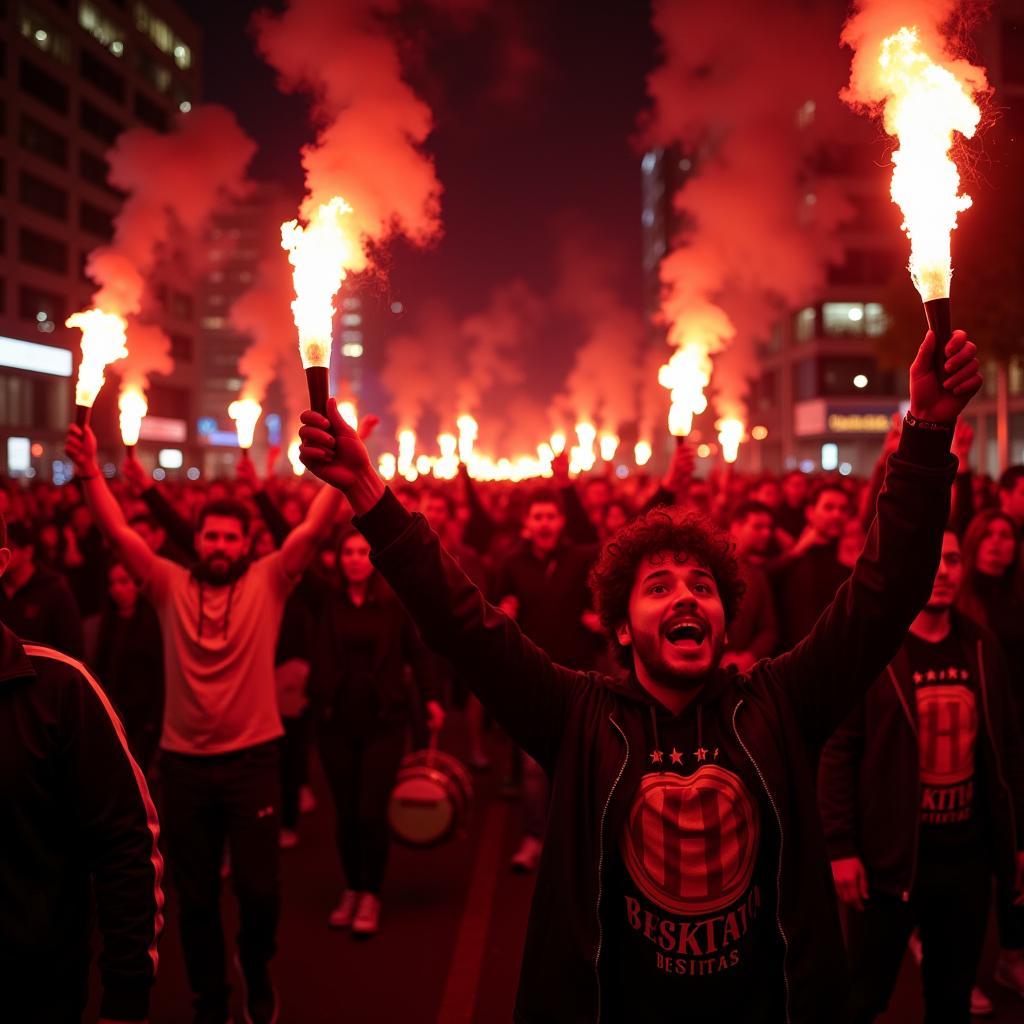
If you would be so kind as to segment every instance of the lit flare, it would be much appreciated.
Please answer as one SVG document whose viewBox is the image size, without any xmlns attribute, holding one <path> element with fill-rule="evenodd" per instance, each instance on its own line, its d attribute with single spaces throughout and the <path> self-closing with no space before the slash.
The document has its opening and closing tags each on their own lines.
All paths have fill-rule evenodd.
<svg viewBox="0 0 1024 1024">
<path fill-rule="evenodd" d="M 305 468 L 300 459 L 300 447 L 301 443 L 299 439 L 293 439 L 288 446 L 287 457 L 293 472 L 296 476 L 300 476 L 305 472 Z"/>
<path fill-rule="evenodd" d="M 651 460 L 653 453 L 652 445 L 647 440 L 638 440 L 634 446 L 634 456 L 635 464 L 639 467 L 643 467 Z"/>
<path fill-rule="evenodd" d="M 695 343 L 686 343 L 675 350 L 667 363 L 659 368 L 658 383 L 671 392 L 671 403 L 668 420 L 669 432 L 676 437 L 687 436 L 692 429 L 693 417 L 705 411 L 708 403 L 704 392 L 711 380 L 712 362 L 705 347 Z"/>
<path fill-rule="evenodd" d="M 737 460 L 739 444 L 745 437 L 745 427 L 742 421 L 734 418 L 723 418 L 716 421 L 715 426 L 718 431 L 718 440 L 721 447 L 723 458 L 727 463 L 733 463 Z"/>
<path fill-rule="evenodd" d="M 123 443 L 127 447 L 132 447 L 138 444 L 141 430 L 142 422 L 148 411 L 148 404 L 142 390 L 133 386 L 122 387 L 118 401 L 120 431 Z"/>
<path fill-rule="evenodd" d="M 458 431 L 458 442 L 459 458 L 463 463 L 468 465 L 472 459 L 474 447 L 478 434 L 478 423 L 472 415 L 464 414 L 457 417 L 456 424 Z"/>
<path fill-rule="evenodd" d="M 127 356 L 126 337 L 127 323 L 120 315 L 93 308 L 72 314 L 65 322 L 65 326 L 82 331 L 81 344 L 82 357 L 76 382 L 75 403 L 80 407 L 91 408 L 105 381 L 104 371 L 107 365 Z"/>
<path fill-rule="evenodd" d="M 230 402 L 228 409 L 228 415 L 235 423 L 239 447 L 245 451 L 253 446 L 255 429 L 262 412 L 262 404 L 252 399 L 244 398 Z"/>
</svg>

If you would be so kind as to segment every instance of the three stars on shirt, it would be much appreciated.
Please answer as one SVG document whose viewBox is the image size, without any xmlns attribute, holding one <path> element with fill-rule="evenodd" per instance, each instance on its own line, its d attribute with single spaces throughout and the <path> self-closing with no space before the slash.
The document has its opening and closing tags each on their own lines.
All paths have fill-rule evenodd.
<svg viewBox="0 0 1024 1024">
<path fill-rule="evenodd" d="M 710 754 L 713 760 L 717 761 L 719 754 L 718 746 L 712 752 L 700 745 L 693 753 L 698 764 L 706 763 Z M 677 750 L 674 746 L 669 756 L 672 764 L 682 766 L 685 753 Z M 649 754 L 652 764 L 664 764 L 665 751 L 656 749 Z"/>
<path fill-rule="evenodd" d="M 929 670 L 926 672 L 914 672 L 912 677 L 915 684 L 929 683 L 939 681 L 962 682 L 966 681 L 970 678 L 970 674 L 967 670 L 951 667 L 947 670 Z"/>
</svg>

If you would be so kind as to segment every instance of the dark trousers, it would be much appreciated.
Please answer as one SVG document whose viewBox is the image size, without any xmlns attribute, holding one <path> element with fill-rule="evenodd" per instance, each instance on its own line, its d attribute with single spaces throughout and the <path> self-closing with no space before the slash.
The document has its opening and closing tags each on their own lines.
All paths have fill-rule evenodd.
<svg viewBox="0 0 1024 1024">
<path fill-rule="evenodd" d="M 1024 950 L 1024 907 L 1013 904 L 1016 894 L 1010 887 L 1000 884 L 997 888 L 997 915 L 1000 943 L 1001 948 L 1007 950 Z"/>
<path fill-rule="evenodd" d="M 354 735 L 328 723 L 318 725 L 318 746 L 335 809 L 337 844 L 348 888 L 357 892 L 379 893 L 385 872 L 390 844 L 388 805 L 399 765 L 405 752 L 407 725 L 374 726 L 363 735 Z"/>
<path fill-rule="evenodd" d="M 225 944 L 220 911 L 221 870 L 226 840 L 230 852 L 232 881 L 239 908 L 238 956 L 246 977 L 252 981 L 262 980 L 274 951 L 280 903 L 279 849 L 280 776 L 277 743 L 271 742 L 228 754 L 209 756 L 190 756 L 164 751 L 161 758 L 163 785 L 163 811 L 161 820 L 171 876 L 179 897 L 180 929 L 187 974 L 199 1009 L 226 1010 L 229 990 L 225 972 Z"/>
<path fill-rule="evenodd" d="M 981 957 L 987 925 L 991 893 L 991 871 L 979 856 L 961 863 L 919 865 L 917 883 L 909 901 L 873 890 L 862 914 L 851 914 L 851 1024 L 866 1024 L 885 1011 L 893 991 L 912 931 L 918 927 L 923 955 L 921 969 L 925 1003 L 925 1024 L 968 1024 L 970 1020 L 970 994 Z"/>
<path fill-rule="evenodd" d="M 282 717 L 285 733 L 280 742 L 281 786 L 281 824 L 283 828 L 293 830 L 297 827 L 299 815 L 299 803 L 300 789 L 308 780 L 307 766 L 309 746 L 310 722 L 308 711 L 297 716 L 291 717 Z"/>
</svg>

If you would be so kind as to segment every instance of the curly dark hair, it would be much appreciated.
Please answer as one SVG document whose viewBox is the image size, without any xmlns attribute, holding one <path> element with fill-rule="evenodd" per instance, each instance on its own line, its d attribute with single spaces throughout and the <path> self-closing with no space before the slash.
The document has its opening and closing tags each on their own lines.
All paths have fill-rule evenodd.
<svg viewBox="0 0 1024 1024">
<path fill-rule="evenodd" d="M 677 557 L 684 555 L 706 567 L 715 579 L 727 622 L 732 622 L 746 589 L 730 538 L 707 517 L 669 507 L 658 507 L 633 520 L 617 532 L 605 545 L 589 576 L 589 584 L 605 635 L 618 661 L 627 669 L 633 665 L 631 649 L 618 643 L 616 628 L 628 619 L 629 602 L 639 566 L 645 558 L 659 552 L 674 552 Z"/>
</svg>

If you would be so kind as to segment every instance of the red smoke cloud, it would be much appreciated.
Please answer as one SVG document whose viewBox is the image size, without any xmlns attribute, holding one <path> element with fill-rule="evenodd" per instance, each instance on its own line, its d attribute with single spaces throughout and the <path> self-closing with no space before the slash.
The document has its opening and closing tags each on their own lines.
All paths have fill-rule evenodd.
<svg viewBox="0 0 1024 1024">
<path fill-rule="evenodd" d="M 308 92 L 313 100 L 313 119 L 317 127 L 316 141 L 302 150 L 307 192 L 299 214 L 306 221 L 320 205 L 340 195 L 353 207 L 352 225 L 364 244 L 364 261 L 348 268 L 355 273 L 365 268 L 365 247 L 400 231 L 416 244 L 425 245 L 439 236 L 441 187 L 431 158 L 422 150 L 434 122 L 429 108 L 403 79 L 399 50 L 386 18 L 397 11 L 396 0 L 290 0 L 284 12 L 259 11 L 252 21 L 259 52 L 277 72 L 282 90 Z"/>
<path fill-rule="evenodd" d="M 840 256 L 834 230 L 850 210 L 833 181 L 809 182 L 810 158 L 840 114 L 837 92 L 845 71 L 835 42 L 839 14 L 790 0 L 771 5 L 771 39 L 765 36 L 766 7 L 754 0 L 736 0 L 705 7 L 655 0 L 654 25 L 662 41 L 664 62 L 648 79 L 654 104 L 647 135 L 652 145 L 678 144 L 696 168 L 676 200 L 686 226 L 662 265 L 662 316 L 674 344 L 694 343 L 719 356 L 712 383 L 718 415 L 744 415 L 748 368 L 754 365 L 755 343 L 770 327 L 783 305 L 796 306 L 808 301 L 824 283 L 826 264 Z"/>
<path fill-rule="evenodd" d="M 583 332 L 583 340 L 576 353 L 574 366 L 566 382 L 566 392 L 555 401 L 565 416 L 565 426 L 572 427 L 578 418 L 589 420 L 598 428 L 618 434 L 622 425 L 637 420 L 640 376 L 641 350 L 646 325 L 639 313 L 624 303 L 616 285 L 616 268 L 594 241 L 572 240 L 563 247 L 557 305 L 579 324 Z"/>
<path fill-rule="evenodd" d="M 256 148 L 238 125 L 232 113 L 220 106 L 203 106 L 177 118 L 172 131 L 165 134 L 138 127 L 122 134 L 108 154 L 111 183 L 128 194 L 114 225 L 114 240 L 90 253 L 85 270 L 98 287 L 93 299 L 93 305 L 128 319 L 128 358 L 121 371 L 125 381 L 146 388 L 150 373 L 168 374 L 173 368 L 168 337 L 156 326 L 136 319 L 143 311 L 147 280 L 161 256 L 183 251 L 192 244 L 217 205 L 244 190 L 244 171 Z"/>
</svg>

